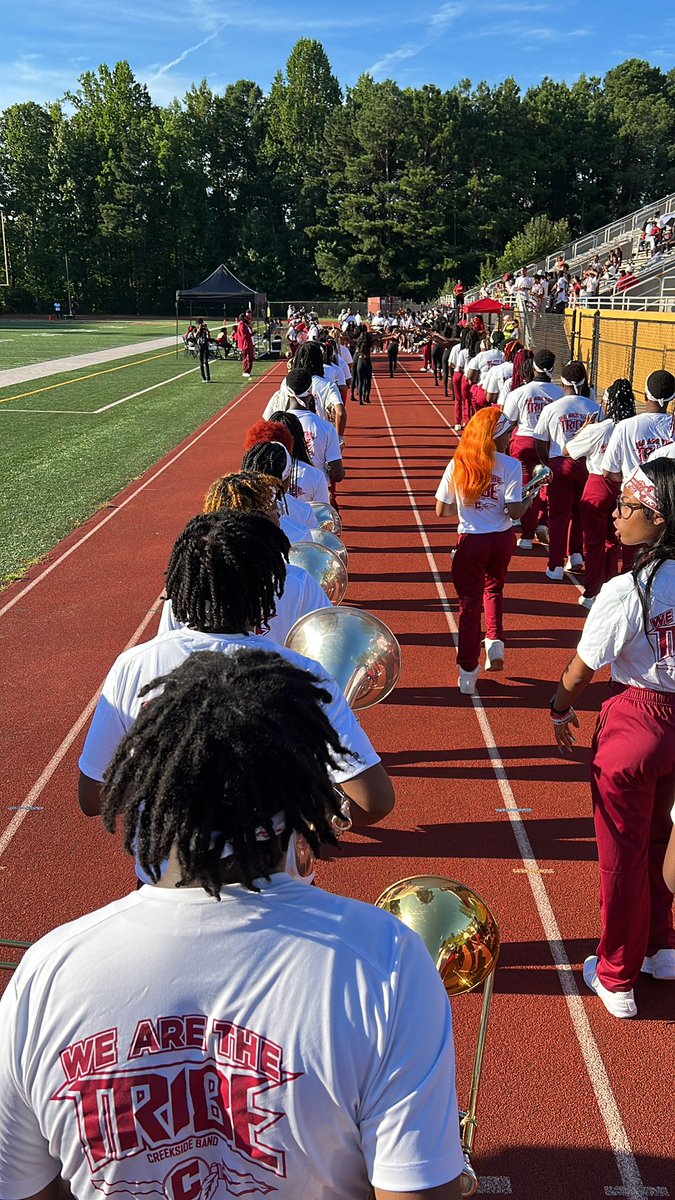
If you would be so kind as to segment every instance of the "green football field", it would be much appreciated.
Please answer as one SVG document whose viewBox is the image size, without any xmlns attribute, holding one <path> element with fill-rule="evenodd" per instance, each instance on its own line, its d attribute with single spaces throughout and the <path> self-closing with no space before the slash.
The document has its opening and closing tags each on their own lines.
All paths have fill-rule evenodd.
<svg viewBox="0 0 675 1200">
<path fill-rule="evenodd" d="M 7 584 L 140 474 L 239 394 L 244 386 L 240 361 L 211 363 L 212 384 L 202 384 L 197 361 L 171 349 L 135 353 L 117 360 L 0 388 L 0 473 L 3 483 L 0 495 L 0 584 Z M 75 351 L 61 344 L 55 354 L 34 339 L 29 353 L 22 353 L 23 364 L 111 346 L 112 333 L 98 342 L 93 337 Z M 115 333 L 124 345 L 171 334 L 175 328 L 167 322 L 145 322 L 142 336 L 136 323 L 132 332 Z M 265 361 L 254 364 L 254 380 L 274 365 Z M 11 365 L 0 353 L 0 370 Z"/>
<path fill-rule="evenodd" d="M 0 370 L 54 359 L 71 355 L 100 351 L 175 334 L 175 322 L 146 320 L 112 320 L 103 322 L 81 322 L 13 321 L 0 319 Z"/>
</svg>

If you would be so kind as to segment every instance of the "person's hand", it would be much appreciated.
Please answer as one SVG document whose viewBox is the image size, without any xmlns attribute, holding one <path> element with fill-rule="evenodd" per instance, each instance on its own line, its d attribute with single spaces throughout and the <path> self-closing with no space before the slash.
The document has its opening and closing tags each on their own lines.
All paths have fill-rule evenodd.
<svg viewBox="0 0 675 1200">
<path fill-rule="evenodd" d="M 554 724 L 555 737 L 559 753 L 564 756 L 572 753 L 574 748 L 577 744 L 577 740 L 573 732 L 573 728 L 579 729 L 579 721 L 576 713 L 572 713 L 567 721 Z"/>
<path fill-rule="evenodd" d="M 582 424 L 577 432 L 579 432 L 597 421 L 598 413 L 590 413 Z"/>
</svg>

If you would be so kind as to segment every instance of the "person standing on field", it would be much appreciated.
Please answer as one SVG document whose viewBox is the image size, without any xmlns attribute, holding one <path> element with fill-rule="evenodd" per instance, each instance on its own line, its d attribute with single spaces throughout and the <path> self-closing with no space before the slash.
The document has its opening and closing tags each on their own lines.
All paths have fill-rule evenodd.
<svg viewBox="0 0 675 1200">
<path fill-rule="evenodd" d="M 210 382 L 209 347 L 211 336 L 207 324 L 201 318 L 196 329 L 195 337 L 199 358 L 201 379 L 205 382 Z"/>
<path fill-rule="evenodd" d="M 237 333 L 237 343 L 242 354 L 242 367 L 243 365 L 242 378 L 251 379 L 252 368 L 254 355 L 254 342 L 252 329 L 248 313 L 240 313 L 238 318 Z"/>
</svg>

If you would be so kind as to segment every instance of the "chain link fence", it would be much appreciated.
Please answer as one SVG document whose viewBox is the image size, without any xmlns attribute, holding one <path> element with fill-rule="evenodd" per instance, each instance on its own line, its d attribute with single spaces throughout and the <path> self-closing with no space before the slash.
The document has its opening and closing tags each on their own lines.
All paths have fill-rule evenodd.
<svg viewBox="0 0 675 1200">
<path fill-rule="evenodd" d="M 675 314 L 630 313 L 577 309 L 565 315 L 565 324 L 572 357 L 582 360 L 586 365 L 590 379 L 599 395 L 617 378 L 624 377 L 630 380 L 638 396 L 642 392 L 646 378 L 653 370 L 666 369 L 675 373 Z"/>
</svg>

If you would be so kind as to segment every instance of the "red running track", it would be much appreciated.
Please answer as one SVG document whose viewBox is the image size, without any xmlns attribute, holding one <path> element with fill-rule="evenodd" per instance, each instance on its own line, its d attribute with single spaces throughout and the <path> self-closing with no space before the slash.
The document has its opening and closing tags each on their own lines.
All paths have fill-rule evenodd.
<svg viewBox="0 0 675 1200">
<path fill-rule="evenodd" d="M 460 879 L 486 896 L 500 923 L 503 938 L 480 1102 L 476 1160 L 485 1193 L 540 1199 L 675 1196 L 673 1056 L 674 986 L 644 977 L 637 992 L 639 1019 L 618 1023 L 582 985 L 580 963 L 595 947 L 599 929 L 597 868 L 590 810 L 587 748 L 565 762 L 554 753 L 547 707 L 554 683 L 576 644 L 584 616 L 573 583 L 547 584 L 542 550 L 514 557 L 507 587 L 507 661 L 504 675 L 481 677 L 475 700 L 458 694 L 452 637 L 456 602 L 448 576 L 453 529 L 434 515 L 433 493 L 456 440 L 449 427 L 454 415 L 429 376 L 418 376 L 416 360 L 405 359 L 394 382 L 378 359 L 371 408 L 350 405 L 346 461 L 349 475 L 339 491 L 351 566 L 348 601 L 369 608 L 392 626 L 404 648 L 404 677 L 390 700 L 365 714 L 364 722 L 395 782 L 398 806 L 385 824 L 349 838 L 321 869 L 322 885 L 372 902 L 387 883 L 408 874 L 436 871 Z M 77 760 L 88 719 L 81 719 L 115 656 L 146 621 L 150 633 L 170 545 L 216 475 L 238 466 L 244 430 L 259 415 L 278 380 L 279 366 L 134 485 L 53 552 L 48 575 L 43 565 L 4 594 L 0 606 L 3 690 L 12 718 L 2 735 L 3 826 L 0 836 L 1 935 L 30 941 L 56 924 L 116 897 L 133 885 L 133 870 L 110 837 L 79 813 L 75 796 Z M 460 1097 L 465 1097 L 481 997 L 471 995 L 454 1000 Z M 581 741 L 587 747 L 605 685 L 600 682 L 584 698 Z"/>
</svg>

